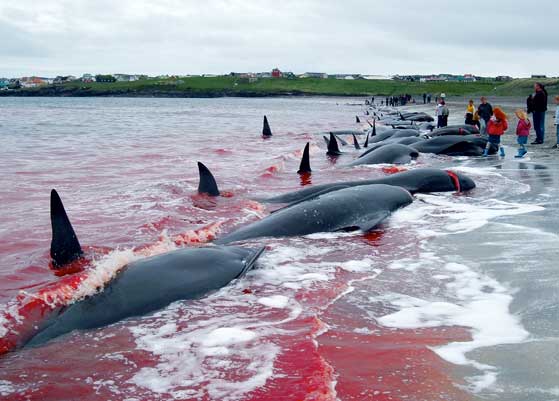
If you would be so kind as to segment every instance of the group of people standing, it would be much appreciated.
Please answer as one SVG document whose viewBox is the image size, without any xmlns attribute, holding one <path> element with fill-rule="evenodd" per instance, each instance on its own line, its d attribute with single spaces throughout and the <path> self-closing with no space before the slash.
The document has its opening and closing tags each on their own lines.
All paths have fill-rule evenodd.
<svg viewBox="0 0 559 401">
<path fill-rule="evenodd" d="M 536 139 L 530 144 L 534 145 L 543 144 L 545 135 L 545 114 L 547 110 L 548 95 L 543 84 L 537 82 L 534 86 L 535 93 L 529 96 L 527 100 L 527 111 L 519 109 L 514 112 L 518 120 L 516 130 L 517 142 L 519 146 L 518 153 L 515 157 L 522 157 L 527 153 L 526 146 L 532 124 L 528 118 L 528 114 L 532 114 L 533 122 L 533 126 L 536 133 Z M 500 155 L 504 157 L 504 149 L 500 144 L 500 137 L 507 131 L 508 127 L 507 116 L 500 107 L 493 108 L 484 96 L 480 98 L 481 103 L 476 110 L 473 100 L 469 100 L 465 115 L 465 124 L 475 125 L 479 128 L 481 135 L 488 138 L 488 143 L 484 154 L 486 156 L 492 144 L 499 146 Z M 555 116 L 555 124 L 557 132 L 557 143 L 551 147 L 555 149 L 559 148 L 559 96 L 555 96 L 555 102 L 557 105 Z"/>
</svg>

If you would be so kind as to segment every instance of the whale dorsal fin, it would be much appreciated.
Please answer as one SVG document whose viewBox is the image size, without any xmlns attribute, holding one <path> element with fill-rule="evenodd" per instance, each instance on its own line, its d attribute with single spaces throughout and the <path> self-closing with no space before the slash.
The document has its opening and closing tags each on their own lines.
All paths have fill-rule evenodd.
<svg viewBox="0 0 559 401">
<path fill-rule="evenodd" d="M 329 138 L 327 155 L 331 155 L 336 156 L 341 155 L 341 153 L 339 149 L 338 143 L 334 134 L 330 132 L 330 138 Z"/>
<path fill-rule="evenodd" d="M 210 196 L 219 196 L 220 194 L 217 184 L 214 177 L 208 168 L 202 163 L 198 161 L 199 177 L 200 177 L 198 189 L 198 193 L 202 194 L 206 194 Z"/>
<path fill-rule="evenodd" d="M 376 120 L 373 120 L 373 128 L 371 136 L 376 136 Z"/>
<path fill-rule="evenodd" d="M 329 139 L 325 136 L 323 136 L 323 138 L 327 146 L 329 145 Z"/>
<path fill-rule="evenodd" d="M 344 140 L 344 139 L 337 135 L 335 135 L 338 142 L 342 144 L 342 146 L 347 146 L 348 144 L 348 142 Z"/>
<path fill-rule="evenodd" d="M 358 150 L 361 148 L 355 135 L 356 134 L 352 134 L 353 136 L 354 145 L 355 149 L 359 149 Z"/>
<path fill-rule="evenodd" d="M 367 133 L 367 135 L 366 140 L 363 147 L 366 148 L 368 147 L 369 143 L 369 133 Z"/>
<path fill-rule="evenodd" d="M 83 253 L 76 235 L 70 222 L 58 193 L 54 189 L 51 191 L 50 204 L 50 208 L 52 235 L 50 254 L 56 268 L 69 263 L 81 257 Z"/>
<path fill-rule="evenodd" d="M 299 170 L 296 172 L 299 174 L 311 173 L 312 171 L 310 165 L 309 144 L 308 142 L 307 142 L 303 152 L 303 155 L 300 163 Z"/>
<path fill-rule="evenodd" d="M 264 116 L 263 123 L 262 135 L 265 137 L 269 137 L 272 136 L 272 133 L 266 116 Z"/>
<path fill-rule="evenodd" d="M 360 123 L 361 122 L 358 116 L 356 116 L 356 123 Z"/>
</svg>

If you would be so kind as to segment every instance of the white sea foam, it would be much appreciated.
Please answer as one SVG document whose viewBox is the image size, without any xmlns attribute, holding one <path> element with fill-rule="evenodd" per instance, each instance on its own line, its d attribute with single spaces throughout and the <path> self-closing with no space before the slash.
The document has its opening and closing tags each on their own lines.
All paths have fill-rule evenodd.
<svg viewBox="0 0 559 401">
<path fill-rule="evenodd" d="M 288 304 L 290 299 L 285 296 L 281 295 L 273 295 L 275 296 L 266 297 L 262 297 L 258 299 L 258 302 L 266 306 L 273 308 L 281 308 L 279 309 L 285 308 Z"/>
<path fill-rule="evenodd" d="M 6 396 L 14 393 L 17 391 L 17 387 L 13 385 L 14 384 L 9 381 L 5 380 L 0 380 L 0 396 Z"/>
<path fill-rule="evenodd" d="M 421 268 L 444 272 L 445 279 L 449 281 L 444 284 L 445 294 L 429 299 L 421 299 L 402 294 L 391 293 L 372 298 L 371 300 L 387 303 L 399 309 L 393 313 L 378 318 L 379 323 L 386 326 L 405 329 L 450 326 L 470 327 L 472 334 L 472 341 L 455 342 L 442 346 L 432 348 L 440 357 L 452 363 L 473 366 L 484 371 L 484 375 L 471 378 L 471 390 L 478 391 L 495 381 L 496 374 L 491 366 L 481 364 L 467 357 L 468 352 L 478 348 L 502 344 L 522 342 L 527 339 L 528 333 L 522 326 L 518 318 L 509 312 L 509 306 L 513 299 L 508 289 L 493 279 L 477 272 L 462 263 L 448 263 L 431 253 L 418 255 L 420 261 L 404 260 L 392 263 L 391 268 L 402 268 L 412 271 Z"/>
<path fill-rule="evenodd" d="M 542 206 L 501 201 L 493 199 L 467 203 L 459 198 L 451 199 L 446 196 L 442 196 L 423 194 L 416 194 L 419 201 L 393 215 L 390 223 L 399 226 L 409 226 L 411 222 L 417 227 L 421 227 L 429 222 L 428 228 L 424 230 L 418 230 L 419 237 L 424 238 L 431 236 L 436 236 L 452 234 L 459 234 L 473 231 L 482 227 L 495 218 L 505 216 L 512 216 L 544 210 Z"/>
</svg>

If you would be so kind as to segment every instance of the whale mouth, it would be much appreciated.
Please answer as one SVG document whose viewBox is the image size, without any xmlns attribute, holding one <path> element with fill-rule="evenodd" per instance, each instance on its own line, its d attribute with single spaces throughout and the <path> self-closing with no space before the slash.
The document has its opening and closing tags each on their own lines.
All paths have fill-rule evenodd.
<svg viewBox="0 0 559 401">
<path fill-rule="evenodd" d="M 457 192 L 461 192 L 461 189 L 460 180 L 457 174 L 451 171 L 447 170 L 446 171 L 447 175 L 449 176 L 453 183 Z"/>
</svg>

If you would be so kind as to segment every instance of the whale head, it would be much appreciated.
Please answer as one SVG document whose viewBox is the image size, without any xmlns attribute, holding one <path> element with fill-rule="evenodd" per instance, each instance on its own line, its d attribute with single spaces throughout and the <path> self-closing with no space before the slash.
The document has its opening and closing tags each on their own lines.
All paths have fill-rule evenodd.
<svg viewBox="0 0 559 401">
<path fill-rule="evenodd" d="M 475 182 L 470 178 L 463 174 L 448 170 L 446 172 L 450 178 L 457 192 L 463 192 L 471 190 L 476 187 Z"/>
</svg>

